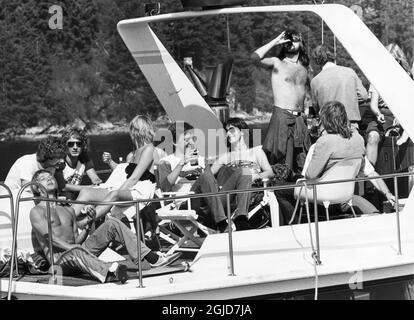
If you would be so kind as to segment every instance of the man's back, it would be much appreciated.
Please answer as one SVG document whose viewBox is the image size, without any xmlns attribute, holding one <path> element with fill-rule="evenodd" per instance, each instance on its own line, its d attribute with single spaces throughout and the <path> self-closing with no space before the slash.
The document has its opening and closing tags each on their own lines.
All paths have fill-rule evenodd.
<svg viewBox="0 0 414 320">
<path fill-rule="evenodd" d="M 36 158 L 36 154 L 28 154 L 30 155 L 25 155 L 16 160 L 10 169 L 7 176 L 5 180 L 6 185 L 10 187 L 13 190 L 20 189 L 22 185 L 22 181 L 31 181 L 32 176 L 37 170 L 41 169 L 38 163 Z"/>
<path fill-rule="evenodd" d="M 356 74 L 355 71 L 350 68 L 331 64 L 330 66 L 323 69 L 311 82 L 312 97 L 314 101 L 318 106 L 320 108 L 329 101 L 339 101 L 345 106 L 348 117 L 350 121 L 361 121 L 361 116 L 359 111 L 358 96 L 359 94 L 362 100 L 367 98 L 367 93 L 360 80 Z"/>
</svg>

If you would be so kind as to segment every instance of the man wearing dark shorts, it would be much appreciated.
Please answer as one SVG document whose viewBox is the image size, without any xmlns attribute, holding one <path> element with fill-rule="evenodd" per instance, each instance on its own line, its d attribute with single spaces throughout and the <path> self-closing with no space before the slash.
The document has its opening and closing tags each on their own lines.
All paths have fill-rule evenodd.
<svg viewBox="0 0 414 320">
<path fill-rule="evenodd" d="M 271 70 L 271 82 L 273 91 L 274 105 L 274 112 L 269 124 L 267 135 L 263 144 L 263 148 L 269 160 L 270 164 L 281 163 L 286 163 L 291 169 L 296 170 L 296 164 L 295 147 L 299 147 L 303 152 L 304 139 L 303 130 L 307 130 L 302 116 L 304 111 L 304 102 L 309 81 L 307 68 L 309 65 L 309 61 L 306 51 L 303 38 L 301 34 L 297 32 L 289 30 L 283 32 L 277 37 L 254 52 L 251 57 L 253 61 Z M 279 48 L 281 53 L 277 56 L 271 57 L 264 57 L 273 47 Z"/>
</svg>

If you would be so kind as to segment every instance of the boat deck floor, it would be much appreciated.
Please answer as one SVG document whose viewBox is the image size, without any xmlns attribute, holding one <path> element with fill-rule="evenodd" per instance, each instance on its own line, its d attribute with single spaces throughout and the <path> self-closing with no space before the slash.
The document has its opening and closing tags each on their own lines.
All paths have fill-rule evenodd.
<svg viewBox="0 0 414 320">
<path fill-rule="evenodd" d="M 142 272 L 143 278 L 147 278 L 157 276 L 185 272 L 187 260 L 181 259 L 172 264 L 173 265 L 157 268 L 148 268 L 146 264 L 144 263 Z M 59 284 L 64 286 L 79 287 L 100 284 L 99 281 L 92 278 L 86 274 L 78 274 L 71 276 L 66 275 L 64 276 L 59 276 Z M 29 274 L 23 274 L 14 279 L 17 282 L 37 283 L 46 284 L 52 283 L 51 274 L 41 274 L 37 275 Z M 128 276 L 130 280 L 139 280 L 138 267 L 131 262 L 133 261 L 119 262 L 128 266 Z M 0 280 L 8 280 L 8 277 L 4 277 Z"/>
</svg>

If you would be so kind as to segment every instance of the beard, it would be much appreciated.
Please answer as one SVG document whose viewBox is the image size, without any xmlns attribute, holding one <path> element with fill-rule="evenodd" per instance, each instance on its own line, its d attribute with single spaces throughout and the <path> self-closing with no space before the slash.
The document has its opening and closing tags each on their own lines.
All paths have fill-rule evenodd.
<svg viewBox="0 0 414 320">
<path fill-rule="evenodd" d="M 285 48 L 285 52 L 291 54 L 295 54 L 299 52 L 300 47 L 297 47 L 297 49 L 293 43 L 289 43 L 291 44 L 287 44 Z"/>
</svg>

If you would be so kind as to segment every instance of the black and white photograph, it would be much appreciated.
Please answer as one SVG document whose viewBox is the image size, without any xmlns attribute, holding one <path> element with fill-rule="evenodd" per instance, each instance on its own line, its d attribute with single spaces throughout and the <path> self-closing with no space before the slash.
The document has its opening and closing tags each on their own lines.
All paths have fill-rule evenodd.
<svg viewBox="0 0 414 320">
<path fill-rule="evenodd" d="M 146 310 L 159 319 L 256 318 L 266 316 L 273 306 L 264 301 L 361 300 L 414 300 L 414 213 L 414 141 L 414 0 L 0 0 L 0 300 L 146 300 L 162 300 Z"/>
</svg>

